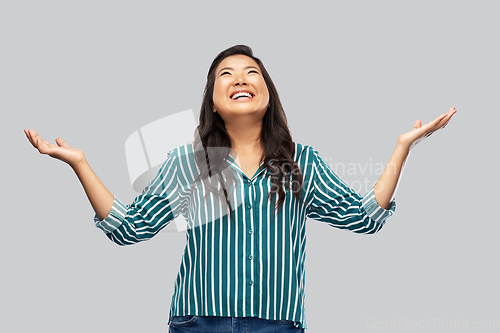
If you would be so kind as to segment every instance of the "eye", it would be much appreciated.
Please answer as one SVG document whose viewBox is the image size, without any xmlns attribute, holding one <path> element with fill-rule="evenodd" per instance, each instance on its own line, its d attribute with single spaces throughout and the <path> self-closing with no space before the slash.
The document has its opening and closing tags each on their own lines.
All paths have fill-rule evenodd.
<svg viewBox="0 0 500 333">
<path fill-rule="evenodd" d="M 220 76 L 222 76 L 226 74 L 230 74 L 230 73 L 226 71 L 226 72 L 221 73 Z"/>
<path fill-rule="evenodd" d="M 255 70 L 252 70 L 247 73 L 254 73 L 258 74 L 259 73 Z"/>
</svg>

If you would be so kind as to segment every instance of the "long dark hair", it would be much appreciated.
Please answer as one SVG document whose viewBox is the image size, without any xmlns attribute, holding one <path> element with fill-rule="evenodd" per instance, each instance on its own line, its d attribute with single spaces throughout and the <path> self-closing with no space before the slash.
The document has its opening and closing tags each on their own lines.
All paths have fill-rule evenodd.
<svg viewBox="0 0 500 333">
<path fill-rule="evenodd" d="M 264 155 L 263 168 L 267 167 L 270 171 L 272 183 L 273 184 L 267 198 L 276 205 L 274 198 L 277 192 L 279 196 L 278 205 L 280 211 L 285 199 L 285 190 L 290 184 L 296 198 L 303 203 L 300 197 L 302 189 L 303 178 L 299 166 L 292 158 L 295 152 L 291 135 L 288 128 L 287 119 L 276 88 L 271 78 L 260 59 L 254 56 L 251 48 L 245 45 L 236 45 L 221 52 L 214 60 L 209 69 L 200 112 L 199 125 L 195 131 L 194 150 L 196 163 L 201 171 L 194 183 L 202 179 L 209 190 L 222 199 L 221 191 L 216 189 L 214 182 L 220 181 L 222 185 L 222 190 L 233 221 L 233 214 L 225 184 L 234 184 L 235 180 L 232 172 L 225 172 L 230 171 L 225 162 L 231 150 L 231 140 L 226 130 L 224 121 L 220 115 L 213 111 L 214 106 L 213 99 L 216 67 L 226 58 L 233 55 L 244 55 L 253 59 L 260 68 L 269 92 L 269 106 L 263 118 L 260 141 L 264 148 Z M 191 196 L 193 193 L 194 185 L 191 189 Z"/>
</svg>

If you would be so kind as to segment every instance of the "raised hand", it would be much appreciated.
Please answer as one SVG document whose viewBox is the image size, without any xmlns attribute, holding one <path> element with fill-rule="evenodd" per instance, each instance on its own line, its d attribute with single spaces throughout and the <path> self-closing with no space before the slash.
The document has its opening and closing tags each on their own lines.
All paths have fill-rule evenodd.
<svg viewBox="0 0 500 333">
<path fill-rule="evenodd" d="M 42 154 L 46 154 L 52 157 L 60 160 L 67 163 L 73 168 L 81 162 L 85 160 L 85 156 L 83 152 L 79 149 L 71 147 L 61 138 L 56 138 L 57 145 L 48 142 L 44 140 L 39 136 L 35 130 L 29 129 L 25 129 L 24 131 L 27 137 L 33 146 Z"/>
<path fill-rule="evenodd" d="M 448 123 L 452 117 L 457 111 L 453 106 L 447 113 L 443 114 L 439 117 L 432 121 L 422 126 L 421 120 L 417 120 L 414 125 L 413 130 L 400 135 L 398 139 L 398 145 L 410 150 L 416 146 L 420 142 L 438 130 L 445 127 Z"/>
</svg>

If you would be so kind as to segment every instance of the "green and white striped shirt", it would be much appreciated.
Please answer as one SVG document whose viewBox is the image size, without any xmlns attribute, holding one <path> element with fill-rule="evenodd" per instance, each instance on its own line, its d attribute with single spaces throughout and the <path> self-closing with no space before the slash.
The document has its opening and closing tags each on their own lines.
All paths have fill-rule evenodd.
<svg viewBox="0 0 500 333">
<path fill-rule="evenodd" d="M 293 320 L 296 327 L 307 329 L 304 303 L 306 232 L 306 219 L 310 218 L 327 223 L 333 227 L 369 234 L 378 232 L 396 209 L 395 200 L 387 211 L 379 206 L 374 195 L 373 188 L 364 196 L 359 195 L 342 181 L 312 147 L 295 143 L 295 152 L 293 158 L 298 164 L 303 175 L 303 184 L 301 198 L 308 206 L 297 200 L 291 190 L 286 193 L 284 204 L 279 211 L 273 212 L 274 204 L 267 198 L 272 184 L 270 176 L 271 171 L 262 164 L 251 178 L 247 177 L 230 154 L 224 162 L 235 175 L 237 182 L 228 193 L 236 224 L 221 206 L 219 199 L 206 189 L 202 182 L 197 182 L 191 198 L 191 188 L 200 171 L 196 164 L 191 143 L 173 149 L 161 166 L 155 178 L 131 204 L 125 205 L 115 197 L 110 213 L 105 219 L 101 220 L 95 215 L 94 220 L 98 228 L 102 229 L 110 240 L 120 245 L 128 245 L 150 239 L 181 214 L 187 222 L 186 245 L 175 284 L 169 317 L 192 315 L 204 316 L 257 317 L 272 320 Z M 205 202 L 202 198 L 208 193 Z M 279 199 L 276 193 L 275 202 Z"/>
</svg>

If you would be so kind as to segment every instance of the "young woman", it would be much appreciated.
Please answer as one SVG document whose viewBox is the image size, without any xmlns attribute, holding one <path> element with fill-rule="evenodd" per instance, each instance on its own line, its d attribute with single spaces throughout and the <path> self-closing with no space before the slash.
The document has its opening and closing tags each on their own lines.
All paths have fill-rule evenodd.
<svg viewBox="0 0 500 333">
<path fill-rule="evenodd" d="M 56 139 L 57 146 L 44 140 L 33 130 L 25 130 L 28 139 L 40 152 L 68 163 L 77 174 L 96 213 L 94 219 L 97 227 L 103 230 L 109 239 L 120 245 L 127 245 L 150 239 L 180 214 L 188 221 L 187 242 L 177 278 L 169 318 L 170 332 L 303 332 L 307 328 L 304 305 L 306 229 L 305 222 L 308 217 L 325 222 L 334 227 L 361 233 L 376 233 L 395 210 L 394 194 L 408 154 L 416 144 L 447 124 L 456 112 L 455 107 L 424 126 L 418 119 L 412 130 L 399 136 L 392 156 L 380 179 L 366 195 L 361 196 L 340 180 L 314 148 L 293 142 L 276 88 L 262 63 L 246 45 L 236 45 L 222 52 L 216 57 L 209 69 L 198 127 L 193 142 L 170 151 L 155 178 L 131 204 L 126 205 L 110 193 L 91 169 L 82 151 L 71 147 L 61 138 Z"/>
</svg>

